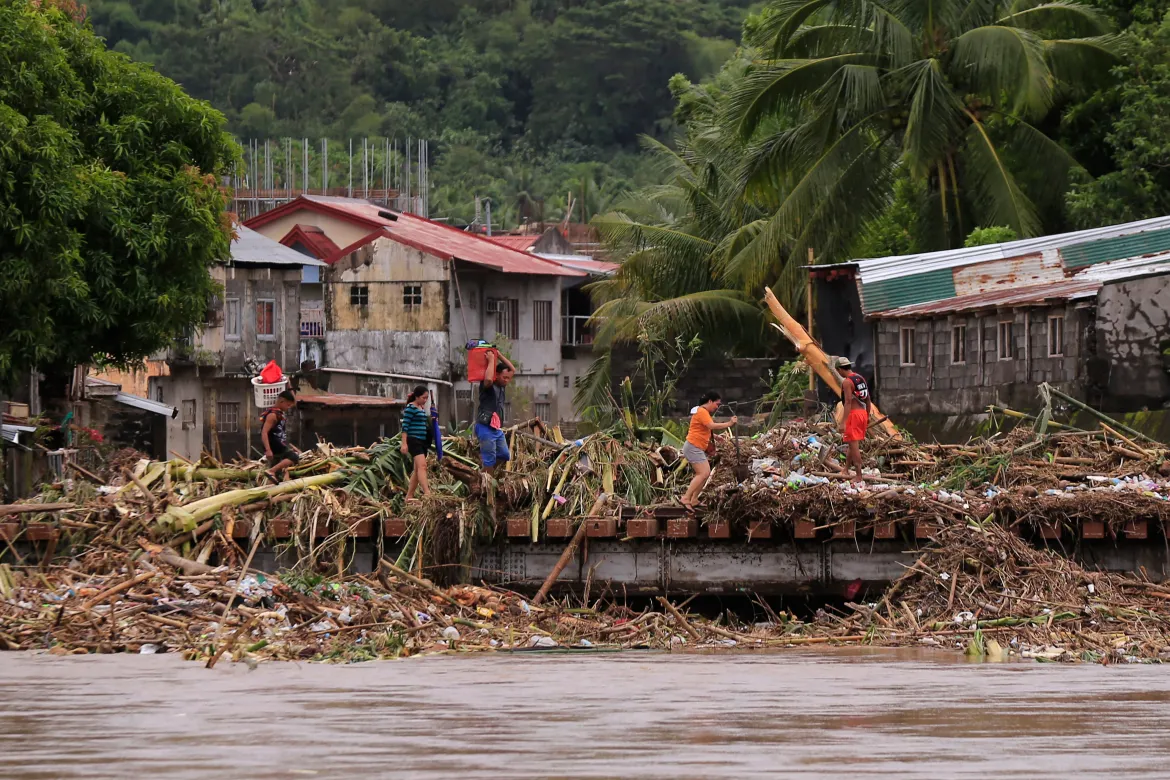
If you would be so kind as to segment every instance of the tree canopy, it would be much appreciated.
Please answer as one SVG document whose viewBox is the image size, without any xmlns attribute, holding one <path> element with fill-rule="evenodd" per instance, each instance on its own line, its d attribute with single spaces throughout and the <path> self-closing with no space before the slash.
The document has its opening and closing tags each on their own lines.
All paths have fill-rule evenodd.
<svg viewBox="0 0 1170 780">
<path fill-rule="evenodd" d="M 299 0 L 93 0 L 88 9 L 95 29 L 116 50 L 153 64 L 194 96 L 208 100 L 227 116 L 230 129 L 241 138 L 429 138 L 431 142 L 435 216 L 469 219 L 475 196 L 493 198 L 496 218 L 515 224 L 517 202 L 526 197 L 541 201 L 549 218 L 560 218 L 570 188 L 580 201 L 582 187 L 596 181 L 611 191 L 646 182 L 636 152 L 640 134 L 667 140 L 673 129 L 669 78 L 681 72 L 696 80 L 711 75 L 735 49 L 748 0 Z"/>
<path fill-rule="evenodd" d="M 8 384 L 28 369 L 52 370 L 102 358 L 128 362 L 159 350 L 203 318 L 213 288 L 208 266 L 229 256 L 230 227 L 217 177 L 226 171 L 236 152 L 221 115 L 148 67 L 106 50 L 100 39 L 61 10 L 23 0 L 1 0 L 0 5 L 0 269 L 0 382 Z"/>
</svg>

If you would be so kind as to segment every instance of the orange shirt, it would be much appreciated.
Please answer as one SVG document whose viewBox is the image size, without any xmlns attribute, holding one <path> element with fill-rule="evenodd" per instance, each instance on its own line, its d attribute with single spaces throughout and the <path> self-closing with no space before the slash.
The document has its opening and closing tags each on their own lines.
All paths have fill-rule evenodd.
<svg viewBox="0 0 1170 780">
<path fill-rule="evenodd" d="M 701 450 L 705 450 L 710 442 L 711 434 L 710 425 L 714 423 L 711 415 L 704 407 L 699 407 L 697 412 L 692 416 L 686 440 Z"/>
</svg>

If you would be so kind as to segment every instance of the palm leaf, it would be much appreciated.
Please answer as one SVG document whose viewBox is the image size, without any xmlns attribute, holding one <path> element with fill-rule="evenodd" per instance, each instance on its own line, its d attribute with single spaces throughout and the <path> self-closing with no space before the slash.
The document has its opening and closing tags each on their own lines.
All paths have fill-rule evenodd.
<svg viewBox="0 0 1170 780">
<path fill-rule="evenodd" d="M 975 205 L 981 213 L 981 225 L 1005 225 L 1013 228 L 1021 238 L 1034 236 L 1040 233 L 1041 227 L 1034 205 L 1021 190 L 989 135 L 986 127 L 972 116 L 972 122 L 967 132 L 967 142 L 963 149 L 966 162 L 966 171 Z"/>
<path fill-rule="evenodd" d="M 1054 79 L 1046 58 L 1044 41 L 1030 31 L 1015 27 L 991 25 L 975 28 L 954 39 L 952 50 L 952 63 L 947 73 L 958 83 L 967 85 L 993 105 L 1005 105 L 1014 113 L 1029 116 L 1041 116 L 1052 106 Z"/>
</svg>

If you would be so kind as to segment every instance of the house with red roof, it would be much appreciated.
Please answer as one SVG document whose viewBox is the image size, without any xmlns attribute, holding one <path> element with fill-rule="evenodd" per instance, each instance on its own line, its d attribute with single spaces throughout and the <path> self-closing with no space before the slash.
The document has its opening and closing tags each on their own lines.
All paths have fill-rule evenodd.
<svg viewBox="0 0 1170 780">
<path fill-rule="evenodd" d="M 465 344 L 481 338 L 504 345 L 519 369 L 510 400 L 514 417 L 537 415 L 549 420 L 571 417 L 571 394 L 562 391 L 562 302 L 564 290 L 589 277 L 591 273 L 419 216 L 391 211 L 365 200 L 305 195 L 247 221 L 249 228 L 326 263 L 321 278 L 324 324 L 318 368 L 328 375 L 331 392 L 404 397 L 413 384 L 432 385 L 449 420 L 467 422 L 472 418 L 476 397 L 473 387 L 465 381 Z"/>
</svg>

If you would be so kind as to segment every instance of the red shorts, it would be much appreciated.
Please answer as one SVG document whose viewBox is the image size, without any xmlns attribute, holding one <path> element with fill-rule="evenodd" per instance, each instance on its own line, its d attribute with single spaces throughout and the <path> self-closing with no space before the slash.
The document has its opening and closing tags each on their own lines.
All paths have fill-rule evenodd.
<svg viewBox="0 0 1170 780">
<path fill-rule="evenodd" d="M 868 412 L 864 409 L 854 409 L 849 414 L 846 420 L 843 440 L 846 442 L 859 442 L 864 440 L 868 428 L 869 418 Z"/>
</svg>

